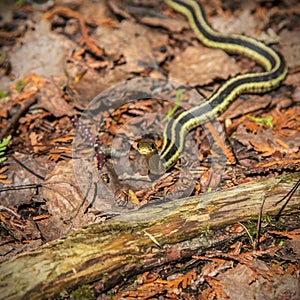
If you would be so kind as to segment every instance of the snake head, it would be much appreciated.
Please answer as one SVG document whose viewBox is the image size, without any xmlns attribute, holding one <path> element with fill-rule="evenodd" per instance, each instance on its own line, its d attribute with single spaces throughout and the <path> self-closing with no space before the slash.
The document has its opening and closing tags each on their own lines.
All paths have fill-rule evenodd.
<svg viewBox="0 0 300 300">
<path fill-rule="evenodd" d="M 137 145 L 137 150 L 141 155 L 150 156 L 151 156 L 158 153 L 156 144 L 154 140 L 152 139 L 145 138 L 140 140 Z"/>
<path fill-rule="evenodd" d="M 163 161 L 158 153 L 157 147 L 155 141 L 152 139 L 145 138 L 140 140 L 137 145 L 137 150 L 141 155 L 145 156 L 149 169 L 149 176 L 151 177 L 155 177 L 160 176 L 165 173 L 166 169 L 164 165 Z"/>
</svg>

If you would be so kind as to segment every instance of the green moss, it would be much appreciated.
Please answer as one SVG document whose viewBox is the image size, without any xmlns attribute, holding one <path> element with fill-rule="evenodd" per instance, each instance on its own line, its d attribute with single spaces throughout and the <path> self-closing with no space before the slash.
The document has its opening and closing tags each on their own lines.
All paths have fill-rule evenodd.
<svg viewBox="0 0 300 300">
<path fill-rule="evenodd" d="M 25 85 L 25 81 L 23 79 L 19 79 L 21 80 L 18 80 L 16 87 L 16 91 L 20 92 L 24 89 Z"/>
<path fill-rule="evenodd" d="M 273 128 L 273 117 L 271 116 L 267 116 L 262 118 L 256 117 L 255 117 L 248 115 L 247 118 L 252 121 L 256 122 L 257 124 L 264 125 L 268 126 L 269 128 Z"/>
<path fill-rule="evenodd" d="M 5 98 L 9 95 L 7 93 L 1 90 L 0 91 L 0 96 L 1 98 Z"/>
<path fill-rule="evenodd" d="M 25 0 L 16 0 L 15 5 L 17 7 L 21 7 L 25 5 Z"/>
<path fill-rule="evenodd" d="M 256 218 L 257 217 L 253 218 L 244 223 L 244 227 L 245 226 L 252 237 L 255 237 L 257 230 L 257 223 L 258 219 Z"/>
<path fill-rule="evenodd" d="M 72 291 L 70 294 L 70 299 L 75 300 L 82 300 L 80 299 L 89 300 L 93 300 L 97 298 L 95 296 L 89 285 L 83 285 L 77 289 Z"/>
<path fill-rule="evenodd" d="M 212 236 L 214 232 L 210 227 L 210 225 L 207 225 L 207 226 L 203 228 L 203 232 L 206 238 L 210 238 L 211 236 L 211 234 Z"/>
<path fill-rule="evenodd" d="M 129 264 L 136 262 L 136 257 L 132 255 L 131 255 L 128 261 Z"/>
<path fill-rule="evenodd" d="M 175 101 L 174 106 L 167 114 L 164 118 L 163 121 L 164 122 L 168 120 L 169 118 L 173 116 L 178 109 L 179 107 L 180 101 L 183 95 L 183 93 L 182 89 L 178 89 L 176 92 L 176 97 Z"/>
<path fill-rule="evenodd" d="M 76 289 L 71 291 L 70 293 L 66 291 L 61 292 L 57 300 L 71 299 L 72 300 L 95 300 L 96 298 L 92 290 L 90 285 L 85 284 Z"/>
<path fill-rule="evenodd" d="M 7 148 L 8 144 L 12 137 L 11 135 L 10 135 L 6 137 L 1 141 L 0 142 L 0 163 L 4 162 L 7 159 L 5 155 Z"/>
<path fill-rule="evenodd" d="M 64 291 L 60 293 L 59 297 L 55 298 L 58 300 L 64 299 L 68 299 L 69 298 L 69 294 L 65 289 Z"/>
<path fill-rule="evenodd" d="M 105 294 L 108 296 L 112 298 L 113 298 L 114 294 L 112 291 L 109 291 Z"/>
</svg>

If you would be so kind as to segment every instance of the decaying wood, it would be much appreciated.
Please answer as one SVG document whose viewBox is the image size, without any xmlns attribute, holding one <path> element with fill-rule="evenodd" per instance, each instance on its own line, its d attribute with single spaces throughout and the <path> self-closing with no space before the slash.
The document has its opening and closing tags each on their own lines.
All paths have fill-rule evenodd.
<svg viewBox="0 0 300 300">
<path fill-rule="evenodd" d="M 227 190 L 179 200 L 148 207 L 103 223 L 91 225 L 62 239 L 51 242 L 33 251 L 22 254 L 0 265 L 0 294 L 3 299 L 44 299 L 54 296 L 66 288 L 72 288 L 81 284 L 98 280 L 99 291 L 107 289 L 136 273 L 177 260 L 184 257 L 190 257 L 197 250 L 208 247 L 216 242 L 216 238 L 208 239 L 206 233 L 208 227 L 215 228 L 250 218 L 258 214 L 262 196 L 266 198 L 264 210 L 264 214 L 275 214 L 280 209 L 272 205 L 287 193 L 299 179 L 300 172 L 240 185 Z M 299 212 L 300 194 L 298 190 L 285 209 L 285 213 L 290 212 Z M 193 238 L 193 243 L 185 244 Z"/>
</svg>

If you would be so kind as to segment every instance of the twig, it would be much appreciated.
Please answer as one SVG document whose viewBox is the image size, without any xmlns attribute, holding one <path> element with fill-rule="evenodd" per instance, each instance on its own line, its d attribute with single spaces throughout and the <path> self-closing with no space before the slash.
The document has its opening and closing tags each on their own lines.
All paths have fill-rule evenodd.
<svg viewBox="0 0 300 300">
<path fill-rule="evenodd" d="M 265 196 L 262 196 L 262 200 L 259 212 L 257 224 L 256 236 L 253 246 L 254 250 L 258 250 L 257 249 L 259 245 L 260 236 L 261 226 L 261 222 L 263 209 L 265 201 Z"/>
<path fill-rule="evenodd" d="M 252 245 L 254 245 L 254 242 L 252 237 L 249 231 L 245 225 L 240 222 L 237 223 L 240 224 L 245 230 L 248 235 Z"/>
<path fill-rule="evenodd" d="M 286 199 L 287 199 L 286 201 L 280 209 L 277 215 L 276 214 L 276 218 L 279 218 L 282 212 L 294 194 L 300 185 L 300 179 L 299 179 L 290 191 L 282 198 L 276 202 L 273 206 L 276 206 L 282 202 Z"/>
<path fill-rule="evenodd" d="M 45 19 L 49 19 L 56 14 L 60 14 L 70 18 L 74 18 L 79 20 L 83 40 L 86 45 L 91 52 L 99 57 L 103 56 L 103 50 L 97 46 L 93 40 L 89 37 L 87 28 L 86 26 L 84 17 L 79 13 L 66 7 L 56 6 L 51 12 L 47 12 L 44 16 Z"/>
<path fill-rule="evenodd" d="M 37 99 L 36 97 L 32 97 L 27 100 L 21 103 L 20 105 L 21 105 L 20 109 L 16 112 L 8 122 L 6 126 L 4 127 L 0 133 L 0 140 L 1 140 L 6 136 L 7 136 L 12 128 L 16 127 L 16 125 L 21 116 L 37 101 Z"/>
<path fill-rule="evenodd" d="M 162 247 L 158 241 L 156 240 L 154 236 L 150 234 L 145 230 L 143 230 L 145 235 L 149 237 L 151 241 L 155 244 L 160 248 Z"/>
<path fill-rule="evenodd" d="M 37 177 L 38 178 L 42 180 L 46 179 L 42 176 L 36 173 L 20 161 L 16 158 L 13 156 L 11 156 L 15 161 L 30 173 Z"/>
<path fill-rule="evenodd" d="M 40 184 L 27 184 L 27 185 L 11 186 L 5 187 L 1 187 L 0 189 L 0 193 L 3 192 L 12 190 L 16 190 L 29 189 L 42 187 L 42 185 Z"/>
<path fill-rule="evenodd" d="M 3 210 L 5 210 L 9 212 L 19 219 L 21 218 L 21 215 L 17 213 L 11 209 L 2 205 L 0 205 L 0 211 Z"/>
<path fill-rule="evenodd" d="M 215 150 L 219 149 L 222 151 L 222 155 L 226 154 L 225 155 L 230 164 L 234 165 L 236 162 L 235 157 L 230 148 L 226 143 L 224 136 L 218 132 L 217 127 L 216 129 L 217 123 L 213 123 L 209 122 L 206 124 L 205 123 L 205 127 L 209 132 L 212 136 L 215 145 L 213 145 L 213 149 L 215 152 Z"/>
</svg>

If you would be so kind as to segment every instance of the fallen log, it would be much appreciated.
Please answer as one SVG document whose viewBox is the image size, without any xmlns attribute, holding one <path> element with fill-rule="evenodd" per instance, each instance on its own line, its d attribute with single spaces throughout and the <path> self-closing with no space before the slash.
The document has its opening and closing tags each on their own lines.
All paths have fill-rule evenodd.
<svg viewBox="0 0 300 300">
<path fill-rule="evenodd" d="M 34 250 L 17 256 L 5 262 L 0 265 L 0 294 L 3 299 L 48 299 L 58 294 L 65 289 L 69 289 L 85 283 L 98 281 L 97 287 L 100 291 L 104 291 L 125 280 L 132 275 L 184 258 L 188 258 L 200 249 L 204 249 L 219 242 L 217 236 L 207 237 L 207 228 L 219 228 L 226 225 L 245 220 L 258 215 L 262 197 L 265 197 L 264 214 L 273 215 L 279 211 L 280 207 L 273 206 L 277 201 L 290 191 L 299 179 L 299 172 L 239 185 L 227 190 L 204 194 L 200 196 L 177 200 L 150 206 L 102 223 L 90 225 L 61 239 L 50 242 Z M 298 190 L 285 208 L 284 213 L 296 213 L 300 211 L 300 194 Z M 185 244 L 193 238 L 193 243 Z"/>
</svg>

